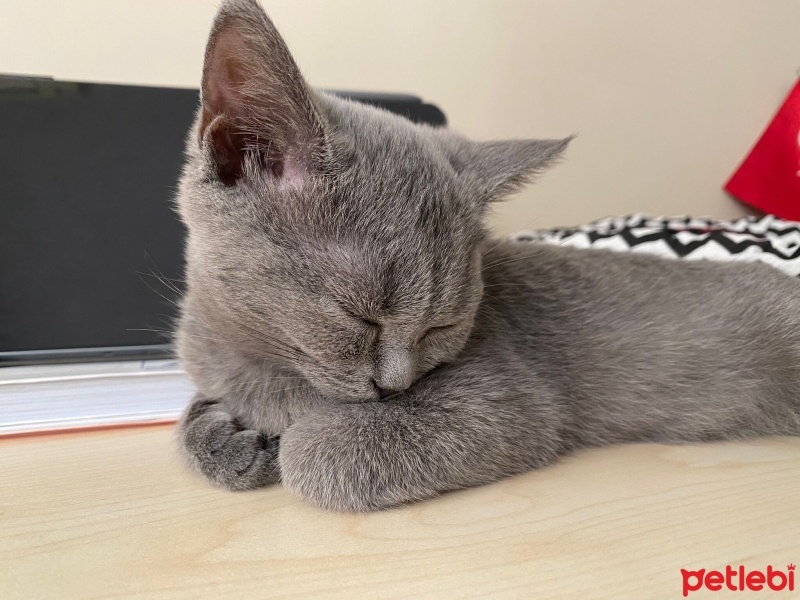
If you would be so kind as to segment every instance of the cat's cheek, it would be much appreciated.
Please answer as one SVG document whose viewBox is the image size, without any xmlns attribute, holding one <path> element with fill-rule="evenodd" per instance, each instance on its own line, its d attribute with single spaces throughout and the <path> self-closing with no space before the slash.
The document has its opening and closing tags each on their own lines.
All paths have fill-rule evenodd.
<svg viewBox="0 0 800 600">
<path fill-rule="evenodd" d="M 440 365 L 451 362 L 456 359 L 463 349 L 465 340 L 457 339 L 448 339 L 437 341 L 431 340 L 425 347 L 420 350 L 418 364 L 419 372 L 416 378 L 422 377 L 425 374 Z"/>
<path fill-rule="evenodd" d="M 312 372 L 305 374 L 309 381 L 314 387 L 317 392 L 329 403 L 368 402 L 375 401 L 377 397 L 374 387 L 371 384 L 368 376 L 358 377 L 351 382 L 342 381 L 341 379 L 329 377 L 326 373 Z"/>
</svg>

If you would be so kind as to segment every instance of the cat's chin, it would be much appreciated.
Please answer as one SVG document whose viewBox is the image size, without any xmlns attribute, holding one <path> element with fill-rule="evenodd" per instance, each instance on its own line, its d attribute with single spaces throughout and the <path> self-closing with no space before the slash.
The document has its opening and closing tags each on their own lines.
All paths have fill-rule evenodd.
<svg viewBox="0 0 800 600">
<path fill-rule="evenodd" d="M 403 395 L 406 390 L 398 391 L 390 394 L 382 393 L 377 389 L 368 394 L 360 395 L 333 394 L 329 396 L 336 404 L 357 404 L 382 402 L 389 402 Z"/>
<path fill-rule="evenodd" d="M 389 399 L 389 397 L 381 397 L 380 393 L 376 392 L 364 395 L 349 395 L 341 394 L 328 396 L 337 404 L 356 404 L 376 402 L 384 401 Z"/>
<path fill-rule="evenodd" d="M 315 384 L 310 379 L 309 381 L 327 402 L 333 404 L 352 404 L 374 402 L 382 400 L 380 392 L 371 386 L 365 390 L 359 390 L 347 389 L 343 387 L 332 386 L 325 384 Z"/>
</svg>

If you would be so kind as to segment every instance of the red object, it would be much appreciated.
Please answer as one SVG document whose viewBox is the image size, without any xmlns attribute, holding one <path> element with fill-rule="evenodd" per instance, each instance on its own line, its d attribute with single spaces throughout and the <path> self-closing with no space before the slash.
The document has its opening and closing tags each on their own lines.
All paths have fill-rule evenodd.
<svg viewBox="0 0 800 600">
<path fill-rule="evenodd" d="M 724 187 L 727 192 L 741 201 L 763 211 L 784 219 L 800 221 L 800 81 L 798 81 L 775 116 L 751 151 Z"/>
</svg>

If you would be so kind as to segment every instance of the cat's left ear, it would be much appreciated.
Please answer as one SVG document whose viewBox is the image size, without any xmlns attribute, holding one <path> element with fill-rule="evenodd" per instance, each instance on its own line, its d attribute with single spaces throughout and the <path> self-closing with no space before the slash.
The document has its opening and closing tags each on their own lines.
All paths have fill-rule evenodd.
<svg viewBox="0 0 800 600">
<path fill-rule="evenodd" d="M 529 184 L 535 177 L 556 163 L 574 136 L 561 139 L 494 141 L 486 142 L 474 142 L 462 139 L 448 139 L 445 146 L 450 163 L 456 171 L 465 181 L 480 201 L 486 203 L 499 200 Z"/>
<path fill-rule="evenodd" d="M 313 101 L 312 94 L 283 40 L 270 20 L 255 0 L 226 0 L 217 14 L 206 50 L 201 90 L 202 106 L 198 132 L 200 145 L 208 150 L 219 177 L 225 185 L 232 185 L 255 170 L 268 170 L 277 179 L 301 179 L 310 173 L 322 170 L 329 153 L 323 123 Z"/>
</svg>

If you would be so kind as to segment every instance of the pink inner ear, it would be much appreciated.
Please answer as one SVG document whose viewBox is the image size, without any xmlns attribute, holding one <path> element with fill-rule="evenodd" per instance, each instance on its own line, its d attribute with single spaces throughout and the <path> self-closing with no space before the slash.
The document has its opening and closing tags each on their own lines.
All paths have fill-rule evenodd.
<svg viewBox="0 0 800 600">
<path fill-rule="evenodd" d="M 207 54 L 202 83 L 203 116 L 201 121 L 199 134 L 201 143 L 206 129 L 217 116 L 225 115 L 231 120 L 235 121 L 246 116 L 246 109 L 240 97 L 242 88 L 247 78 L 245 67 L 237 56 L 242 50 L 243 41 L 235 29 L 219 32 Z"/>
<path fill-rule="evenodd" d="M 239 32 L 234 29 L 229 29 L 221 32 L 217 35 L 207 57 L 203 80 L 204 103 L 208 109 L 217 114 L 225 112 L 236 113 L 243 109 L 243 104 L 240 99 L 241 91 L 248 79 L 247 69 L 241 58 L 246 55 L 246 44 Z"/>
<path fill-rule="evenodd" d="M 288 183 L 296 183 L 303 179 L 304 173 L 301 165 L 295 159 L 287 158 L 285 159 L 276 159 L 268 160 L 267 165 L 273 178 Z"/>
<path fill-rule="evenodd" d="M 280 175 L 276 173 L 276 177 L 287 183 L 294 184 L 298 184 L 305 178 L 305 172 L 302 165 L 295 159 L 290 158 L 279 162 L 281 163 Z"/>
<path fill-rule="evenodd" d="M 205 139 L 209 144 L 212 158 L 216 166 L 218 176 L 226 186 L 233 186 L 244 176 L 247 160 L 255 161 L 260 168 L 266 170 L 274 180 L 296 185 L 305 177 L 305 169 L 301 162 L 294 158 L 281 156 L 277 148 L 252 133 L 239 129 L 223 115 L 212 120 L 206 128 L 208 133 Z M 204 110 L 203 119 L 209 119 L 211 114 Z"/>
<path fill-rule="evenodd" d="M 243 40 L 235 29 L 219 32 L 207 55 L 204 73 L 202 93 L 203 109 L 199 130 L 200 143 L 202 144 L 209 129 L 208 140 L 219 177 L 226 186 L 234 186 L 244 173 L 245 161 L 248 154 L 257 158 L 263 167 L 270 167 L 277 178 L 283 170 L 279 160 L 260 155 L 262 145 L 258 137 L 245 131 L 237 124 L 246 120 L 248 111 L 242 92 L 248 78 L 245 66 L 238 57 L 243 51 Z"/>
<path fill-rule="evenodd" d="M 236 131 L 232 130 L 226 119 L 223 117 L 215 119 L 209 123 L 207 138 L 210 146 L 211 154 L 217 169 L 218 176 L 226 186 L 232 186 L 240 179 L 243 171 L 245 154 L 245 142 Z M 204 111 L 203 120 L 207 120 L 208 111 Z"/>
<path fill-rule="evenodd" d="M 207 50 L 202 83 L 203 109 L 199 126 L 200 145 L 207 141 L 220 178 L 226 186 L 234 185 L 245 174 L 247 165 L 254 161 L 277 182 L 299 182 L 306 174 L 309 164 L 299 153 L 315 135 L 313 116 L 304 111 L 307 107 L 306 90 L 298 72 L 293 78 L 291 58 L 284 47 L 269 48 L 273 54 L 267 54 L 260 44 L 270 42 L 273 38 L 259 38 L 237 21 L 232 21 L 213 33 Z"/>
</svg>

